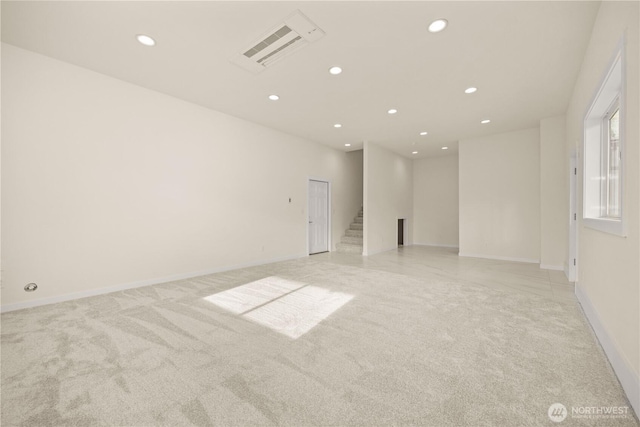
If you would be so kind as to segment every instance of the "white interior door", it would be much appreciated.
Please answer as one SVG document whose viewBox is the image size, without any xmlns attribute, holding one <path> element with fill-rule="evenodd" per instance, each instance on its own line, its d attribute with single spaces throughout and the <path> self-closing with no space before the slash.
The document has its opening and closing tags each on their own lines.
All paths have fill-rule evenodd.
<svg viewBox="0 0 640 427">
<path fill-rule="evenodd" d="M 574 282 L 577 280 L 577 161 L 575 156 L 570 157 L 570 208 L 569 231 L 569 261 L 568 280 Z"/>
<path fill-rule="evenodd" d="M 328 251 L 329 211 L 329 186 L 328 182 L 313 180 L 309 180 L 309 254 L 313 254 Z"/>
</svg>

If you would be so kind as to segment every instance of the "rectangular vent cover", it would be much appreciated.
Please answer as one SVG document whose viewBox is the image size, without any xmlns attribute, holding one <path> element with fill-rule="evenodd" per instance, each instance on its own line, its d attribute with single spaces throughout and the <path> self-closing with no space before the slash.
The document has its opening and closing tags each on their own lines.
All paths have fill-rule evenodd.
<svg viewBox="0 0 640 427">
<path fill-rule="evenodd" d="M 298 10 L 284 20 L 284 24 L 278 26 L 266 34 L 234 57 L 231 62 L 246 70 L 256 74 L 261 72 L 271 65 L 289 55 L 295 51 L 319 39 L 325 35 L 323 31 Z"/>
<path fill-rule="evenodd" d="M 268 47 L 291 32 L 291 29 L 285 25 L 274 33 L 256 45 L 243 54 L 247 57 L 250 58 L 261 51 Z"/>
</svg>

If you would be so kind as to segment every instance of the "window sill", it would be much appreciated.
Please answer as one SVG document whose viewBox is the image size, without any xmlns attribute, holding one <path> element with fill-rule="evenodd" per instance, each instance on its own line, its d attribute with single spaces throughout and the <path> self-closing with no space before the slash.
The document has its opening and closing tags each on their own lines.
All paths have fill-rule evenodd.
<svg viewBox="0 0 640 427">
<path fill-rule="evenodd" d="M 582 222 L 586 227 L 610 234 L 611 234 L 626 238 L 626 233 L 623 220 L 619 220 L 604 218 L 583 218 Z"/>
</svg>

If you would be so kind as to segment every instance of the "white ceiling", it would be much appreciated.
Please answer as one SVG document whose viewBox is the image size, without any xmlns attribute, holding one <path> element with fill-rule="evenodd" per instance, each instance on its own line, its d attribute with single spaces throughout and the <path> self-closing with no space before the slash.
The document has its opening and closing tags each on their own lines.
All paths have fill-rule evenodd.
<svg viewBox="0 0 640 427">
<path fill-rule="evenodd" d="M 410 158 L 456 152 L 457 140 L 536 126 L 541 118 L 562 114 L 566 109 L 600 2 L 562 1 L 519 2 L 434 2 L 364 1 L 354 2 L 216 1 L 182 2 L 2 1 L 2 41 L 211 108 L 343 150 L 362 147 L 362 140 L 377 143 Z M 232 57 L 276 25 L 298 8 L 325 31 L 327 35 L 255 76 L 230 63 Z M 450 24 L 442 33 L 430 34 L 426 27 L 435 18 L 446 18 Z M 142 33 L 155 37 L 157 45 L 151 48 L 140 45 L 134 35 Z M 339 77 L 328 74 L 329 66 L 339 65 L 345 70 Z M 471 85 L 479 88 L 475 94 L 466 95 L 463 90 Z M 282 97 L 278 102 L 268 101 L 267 96 L 274 93 Z M 394 107 L 400 112 L 392 116 L 385 112 Z M 490 125 L 479 124 L 485 118 L 491 119 Z M 342 129 L 334 129 L 333 123 L 343 123 Z M 418 136 L 423 129 L 430 133 L 426 136 Z M 452 148 L 442 152 L 443 144 Z"/>
</svg>

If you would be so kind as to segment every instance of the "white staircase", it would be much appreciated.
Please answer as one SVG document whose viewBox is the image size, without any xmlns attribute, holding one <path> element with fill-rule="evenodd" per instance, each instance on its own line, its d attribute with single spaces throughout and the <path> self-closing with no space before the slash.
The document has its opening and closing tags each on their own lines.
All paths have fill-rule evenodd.
<svg viewBox="0 0 640 427">
<path fill-rule="evenodd" d="M 345 235 L 341 238 L 341 242 L 337 244 L 336 249 L 339 252 L 357 253 L 362 255 L 363 249 L 363 218 L 364 220 L 363 208 L 361 208 L 354 220 L 351 224 Z"/>
</svg>

